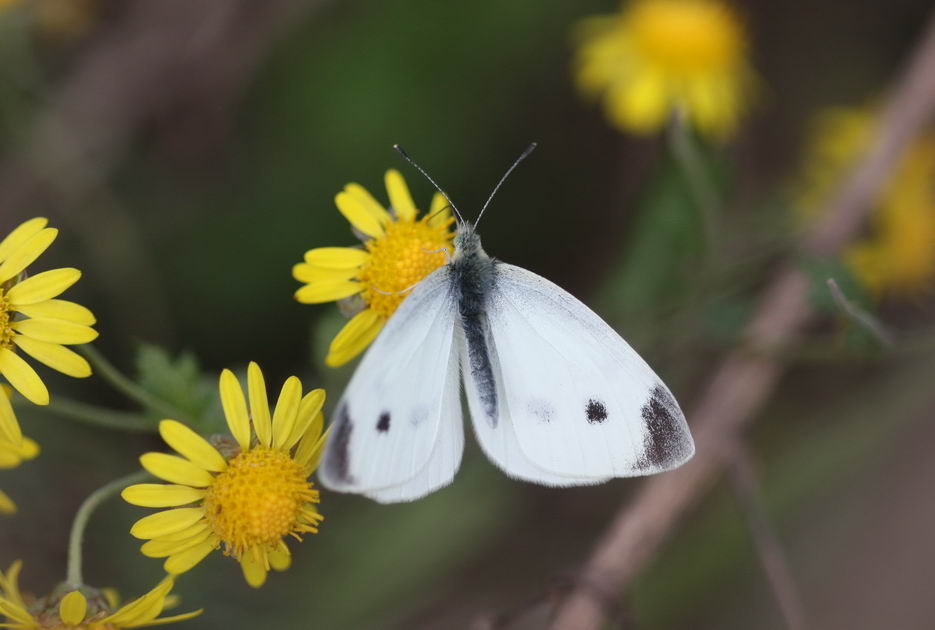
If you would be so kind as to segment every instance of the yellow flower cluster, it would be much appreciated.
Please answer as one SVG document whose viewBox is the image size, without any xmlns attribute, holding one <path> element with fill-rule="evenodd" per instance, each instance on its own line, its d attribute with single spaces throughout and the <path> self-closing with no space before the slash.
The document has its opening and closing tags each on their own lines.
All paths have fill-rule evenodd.
<svg viewBox="0 0 935 630">
<path fill-rule="evenodd" d="M 843 256 L 855 275 L 873 294 L 914 295 L 931 288 L 935 272 L 935 132 L 931 132 L 916 139 L 902 155 L 890 177 L 878 196 L 867 236 L 850 246 Z M 827 197 L 857 158 L 866 150 L 878 124 L 877 116 L 870 110 L 858 108 L 834 108 L 822 112 L 817 118 L 808 148 L 800 194 L 797 200 L 799 211 L 809 218 L 828 201 Z"/>
<path fill-rule="evenodd" d="M 753 79 L 746 57 L 746 38 L 741 23 L 727 6 L 716 0 L 633 0 L 616 15 L 587 18 L 579 26 L 577 32 L 576 78 L 580 90 L 589 97 L 602 97 L 608 120 L 622 130 L 642 134 L 654 133 L 666 125 L 673 116 L 682 115 L 702 132 L 717 138 L 728 136 L 735 128 L 748 102 Z"/>
</svg>

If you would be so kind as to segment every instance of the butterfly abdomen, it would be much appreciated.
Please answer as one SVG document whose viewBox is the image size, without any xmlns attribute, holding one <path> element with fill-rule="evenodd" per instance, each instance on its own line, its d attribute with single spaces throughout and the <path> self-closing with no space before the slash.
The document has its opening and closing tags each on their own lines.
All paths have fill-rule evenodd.
<svg viewBox="0 0 935 630">
<path fill-rule="evenodd" d="M 495 425 L 498 415 L 497 389 L 492 367 L 488 342 L 489 337 L 489 327 L 485 313 L 487 300 L 493 286 L 496 262 L 486 255 L 480 245 L 479 237 L 470 229 L 458 234 L 456 256 L 450 264 L 451 286 L 459 310 L 460 322 L 466 342 L 471 373 L 478 390 L 484 413 L 491 425 Z"/>
</svg>

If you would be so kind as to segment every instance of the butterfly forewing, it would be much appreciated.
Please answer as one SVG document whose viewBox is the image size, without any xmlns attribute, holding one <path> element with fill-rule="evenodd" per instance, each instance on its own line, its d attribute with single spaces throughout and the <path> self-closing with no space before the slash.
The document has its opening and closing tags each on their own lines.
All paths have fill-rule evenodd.
<svg viewBox="0 0 935 630">
<path fill-rule="evenodd" d="M 531 464 L 557 475 L 578 478 L 601 478 L 651 474 L 680 466 L 695 452 L 684 416 L 667 388 L 638 354 L 597 315 L 564 290 L 531 272 L 507 264 L 497 264 L 494 284 L 487 299 L 486 314 L 497 358 L 499 375 L 519 447 Z"/>
<path fill-rule="evenodd" d="M 323 484 L 333 490 L 371 494 L 379 500 L 409 500 L 448 484 L 458 468 L 463 442 L 459 404 L 452 403 L 452 379 L 457 382 L 457 357 L 452 357 L 456 306 L 450 296 L 447 267 L 442 267 L 420 282 L 392 316 L 358 366 L 336 410 L 320 473 Z M 418 487 L 398 488 L 388 499 L 379 491 L 408 483 L 418 476 Z M 458 426 L 440 429 L 441 422 Z"/>
</svg>

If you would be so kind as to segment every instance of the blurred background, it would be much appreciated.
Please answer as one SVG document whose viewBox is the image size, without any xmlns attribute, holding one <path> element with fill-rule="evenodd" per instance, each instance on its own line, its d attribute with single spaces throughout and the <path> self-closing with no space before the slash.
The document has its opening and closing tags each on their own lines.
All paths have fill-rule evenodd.
<svg viewBox="0 0 935 630">
<path fill-rule="evenodd" d="M 718 357 L 736 344 L 759 291 L 795 249 L 796 238 L 837 177 L 833 166 L 861 156 L 861 142 L 838 141 L 828 108 L 844 108 L 870 119 L 928 20 L 931 1 L 781 3 L 756 0 L 734 4 L 752 74 L 747 105 L 733 131 L 720 138 L 691 133 L 696 166 L 716 204 L 701 200 L 666 131 L 629 133 L 575 87 L 576 26 L 584 17 L 619 12 L 620 4 L 604 0 L 445 3 L 422 0 L 349 1 L 5 0 L 0 11 L 0 232 L 32 216 L 47 216 L 62 234 L 39 265 L 80 267 L 85 276 L 67 296 L 95 310 L 101 335 L 95 345 L 128 374 L 188 353 L 203 370 L 165 368 L 165 390 L 210 407 L 219 370 L 258 361 L 272 384 L 298 373 L 307 386 L 327 386 L 332 405 L 354 367 L 324 368 L 327 344 L 344 321 L 335 306 L 298 304 L 290 269 L 308 248 L 357 243 L 332 200 L 347 182 L 359 182 L 384 203 L 383 174 L 390 167 L 404 172 L 418 207 L 426 210 L 433 191 L 390 147 L 398 142 L 442 184 L 465 214 L 474 216 L 502 173 L 531 140 L 540 146 L 500 191 L 483 222 L 484 247 L 491 255 L 547 276 L 595 308 L 655 367 L 688 411 Z M 815 273 L 814 303 L 824 314 L 785 358 L 788 371 L 749 435 L 768 511 L 784 546 L 812 628 L 929 628 L 934 624 L 935 504 L 928 499 L 932 477 L 935 273 L 924 251 L 914 281 L 891 286 L 868 278 L 852 260 L 805 261 Z M 452 486 L 411 504 L 381 506 L 362 498 L 322 492 L 322 532 L 294 546 L 294 567 L 253 591 L 230 559 L 215 554 L 178 582 L 184 610 L 204 606 L 205 615 L 187 625 L 200 628 L 460 628 L 513 610 L 520 628 L 571 580 L 595 539 L 640 481 L 619 479 L 598 487 L 559 490 L 518 483 L 492 467 L 469 437 L 462 467 Z M 623 600 L 622 622 L 641 628 L 786 628 L 759 564 L 742 507 L 721 479 Z M 96 487 L 137 469 L 139 453 L 162 447 L 159 437 L 88 427 L 41 408 L 17 407 L 23 430 L 42 444 L 42 456 L 2 475 L 1 486 L 19 505 L 19 513 L 0 522 L 0 565 L 24 559 L 23 589 L 44 594 L 64 577 L 68 527 L 81 500 Z M 126 529 L 144 512 L 113 499 L 95 514 L 87 539 L 86 581 L 134 596 L 160 579 L 160 562 L 141 557 Z M 76 381 L 43 369 L 52 394 L 125 410 L 134 408 L 98 378 Z M 896 340 L 889 348 L 843 314 L 823 284 L 833 275 L 850 299 L 878 318 Z M 935 169 L 923 181 L 921 213 L 935 214 Z"/>
</svg>

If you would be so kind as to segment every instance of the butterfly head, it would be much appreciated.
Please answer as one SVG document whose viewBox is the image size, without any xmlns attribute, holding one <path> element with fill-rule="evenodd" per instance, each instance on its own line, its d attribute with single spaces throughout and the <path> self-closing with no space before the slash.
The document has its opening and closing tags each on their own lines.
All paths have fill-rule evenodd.
<svg viewBox="0 0 935 630">
<path fill-rule="evenodd" d="M 483 253 L 479 234 L 477 232 L 474 225 L 468 222 L 460 222 L 454 240 L 455 250 L 454 259 L 469 257 Z"/>
</svg>

